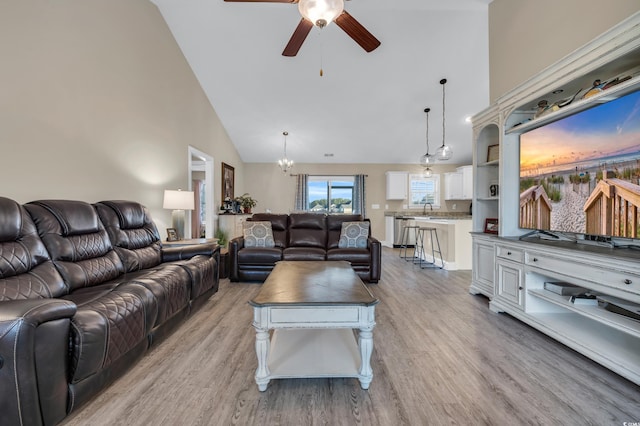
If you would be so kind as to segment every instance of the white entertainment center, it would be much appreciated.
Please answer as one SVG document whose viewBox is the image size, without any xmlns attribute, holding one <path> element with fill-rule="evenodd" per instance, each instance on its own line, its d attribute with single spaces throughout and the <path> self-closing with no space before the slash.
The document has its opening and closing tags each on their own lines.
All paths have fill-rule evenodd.
<svg viewBox="0 0 640 426">
<path fill-rule="evenodd" d="M 520 192 L 519 185 L 519 139 L 521 133 L 631 92 L 640 89 L 640 12 L 631 17 L 498 99 L 495 104 L 473 117 L 474 139 L 473 255 L 472 294 L 482 294 L 490 298 L 490 309 L 495 312 L 505 312 L 535 328 L 634 382 L 640 385 L 640 321 L 609 311 L 598 305 L 582 305 L 571 302 L 570 298 L 545 289 L 544 282 L 563 282 L 640 305 L 640 250 L 636 248 L 615 248 L 578 244 L 571 241 L 519 238 L 528 231 L 519 227 Z M 554 112 L 534 118 L 538 101 L 545 99 L 551 104 L 592 85 L 595 79 L 608 79 L 627 74 L 634 77 L 587 99 L 577 99 Z M 498 220 L 498 234 L 485 233 L 487 219 Z M 498 160 L 488 154 L 489 150 L 499 152 Z M 489 189 L 497 183 L 499 191 Z"/>
</svg>

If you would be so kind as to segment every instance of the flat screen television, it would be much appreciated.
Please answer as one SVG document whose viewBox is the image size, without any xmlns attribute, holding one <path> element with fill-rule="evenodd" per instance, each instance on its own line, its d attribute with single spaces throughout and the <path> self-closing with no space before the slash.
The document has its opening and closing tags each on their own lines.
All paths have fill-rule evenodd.
<svg viewBox="0 0 640 426">
<path fill-rule="evenodd" d="M 592 239 L 607 241 L 618 238 L 640 239 L 640 89 L 636 91 L 520 134 L 520 228 L 564 234 L 582 234 L 575 239 Z"/>
</svg>

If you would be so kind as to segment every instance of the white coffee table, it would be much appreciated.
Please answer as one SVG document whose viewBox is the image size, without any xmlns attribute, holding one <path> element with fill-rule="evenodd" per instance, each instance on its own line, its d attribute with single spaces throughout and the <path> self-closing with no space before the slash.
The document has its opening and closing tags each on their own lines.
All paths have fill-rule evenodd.
<svg viewBox="0 0 640 426">
<path fill-rule="evenodd" d="M 367 389 L 373 377 L 370 361 L 373 348 L 373 329 L 375 325 L 375 306 L 379 301 L 371 293 L 346 261 L 283 261 L 277 263 L 257 296 L 249 302 L 255 311 L 253 325 L 256 331 L 256 351 L 258 362 L 255 378 L 260 391 L 265 391 L 271 379 L 300 378 L 351 377 L 358 378 L 363 389 Z"/>
</svg>

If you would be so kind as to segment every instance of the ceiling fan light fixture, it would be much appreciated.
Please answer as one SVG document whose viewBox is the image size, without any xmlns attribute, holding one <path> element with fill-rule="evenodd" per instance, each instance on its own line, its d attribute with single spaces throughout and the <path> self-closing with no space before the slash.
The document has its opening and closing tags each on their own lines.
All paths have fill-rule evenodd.
<svg viewBox="0 0 640 426">
<path fill-rule="evenodd" d="M 440 83 L 442 86 L 443 95 L 442 100 L 442 109 L 443 113 L 442 124 L 442 145 L 437 149 L 436 154 L 436 159 L 441 161 L 445 161 L 451 159 L 453 155 L 453 149 L 449 146 L 445 144 L 445 84 L 447 83 L 447 79 L 441 79 Z"/>
<path fill-rule="evenodd" d="M 293 161 L 289 159 L 288 160 L 286 149 L 286 137 L 288 136 L 288 132 L 284 130 L 283 134 L 284 138 L 284 155 L 282 159 L 278 160 L 278 164 L 283 173 L 287 173 L 293 166 Z"/>
<path fill-rule="evenodd" d="M 344 0 L 300 0 L 298 4 L 299 11 L 302 16 L 318 27 L 323 28 L 335 20 L 344 10 Z"/>
</svg>

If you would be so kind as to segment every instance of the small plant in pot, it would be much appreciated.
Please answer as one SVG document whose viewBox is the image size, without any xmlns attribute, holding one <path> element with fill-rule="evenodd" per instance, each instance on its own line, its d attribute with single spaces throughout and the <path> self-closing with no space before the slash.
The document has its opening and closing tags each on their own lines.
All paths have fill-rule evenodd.
<svg viewBox="0 0 640 426">
<path fill-rule="evenodd" d="M 256 206 L 258 200 L 254 200 L 248 193 L 246 193 L 234 199 L 240 204 L 240 205 L 243 209 L 244 213 L 249 214 L 251 213 L 251 209 Z"/>
</svg>

